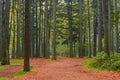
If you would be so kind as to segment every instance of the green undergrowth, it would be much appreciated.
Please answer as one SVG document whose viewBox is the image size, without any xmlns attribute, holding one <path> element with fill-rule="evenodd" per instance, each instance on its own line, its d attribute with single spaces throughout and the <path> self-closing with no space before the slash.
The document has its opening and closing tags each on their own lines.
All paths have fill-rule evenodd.
<svg viewBox="0 0 120 80">
<path fill-rule="evenodd" d="M 35 71 L 35 67 L 30 67 L 30 70 L 32 71 L 28 72 L 23 72 L 25 71 L 21 70 L 20 71 L 15 73 L 14 76 L 14 78 L 17 78 L 25 75 L 34 71 Z"/>
<path fill-rule="evenodd" d="M 14 59 L 16 60 L 11 60 L 10 64 L 13 65 L 19 65 L 23 64 L 23 60 L 19 59 Z"/>
<path fill-rule="evenodd" d="M 4 69 L 8 68 L 8 65 L 0 65 L 0 70 L 4 70 Z"/>
<path fill-rule="evenodd" d="M 0 80 L 8 80 L 8 78 L 4 77 L 0 77 Z"/>
<path fill-rule="evenodd" d="M 110 54 L 110 57 L 108 57 L 108 55 L 106 53 L 102 52 L 103 53 L 98 53 L 98 55 L 97 56 L 90 59 L 84 61 L 83 64 L 85 67 L 90 68 L 96 70 L 104 70 L 111 71 L 120 72 L 120 54 L 118 53 Z"/>
</svg>

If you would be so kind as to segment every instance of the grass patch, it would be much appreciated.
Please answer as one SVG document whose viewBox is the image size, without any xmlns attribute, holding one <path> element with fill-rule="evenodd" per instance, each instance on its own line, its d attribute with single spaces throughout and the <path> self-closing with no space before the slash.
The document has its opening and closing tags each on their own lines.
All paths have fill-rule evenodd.
<svg viewBox="0 0 120 80">
<path fill-rule="evenodd" d="M 91 59 L 87 60 L 85 60 L 82 64 L 87 68 L 89 68 L 93 70 L 104 70 L 99 67 L 93 67 L 91 64 Z"/>
<path fill-rule="evenodd" d="M 30 72 L 25 72 L 22 70 L 21 70 L 13 75 L 15 76 L 13 77 L 17 78 L 22 76 L 28 73 L 35 71 L 35 68 L 34 67 L 30 67 L 31 72 L 30 70 Z"/>
<path fill-rule="evenodd" d="M 95 70 L 104 70 L 111 71 L 120 72 L 120 54 L 118 53 L 112 54 L 111 53 L 109 58 L 108 55 L 106 53 L 102 52 L 100 53 L 95 57 L 91 59 L 84 61 L 83 64 L 85 67 Z"/>
<path fill-rule="evenodd" d="M 13 65 L 19 65 L 23 64 L 23 60 L 19 59 L 14 59 L 16 60 L 11 60 L 10 64 Z"/>
<path fill-rule="evenodd" d="M 7 80 L 9 79 L 5 77 L 1 77 L 0 80 Z"/>
<path fill-rule="evenodd" d="M 8 65 L 0 65 L 0 70 L 4 70 L 4 69 L 8 68 Z"/>
</svg>

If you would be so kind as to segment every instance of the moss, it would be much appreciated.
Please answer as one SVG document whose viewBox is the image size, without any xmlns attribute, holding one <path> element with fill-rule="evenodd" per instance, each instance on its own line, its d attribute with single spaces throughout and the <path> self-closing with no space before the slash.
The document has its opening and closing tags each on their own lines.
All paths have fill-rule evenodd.
<svg viewBox="0 0 120 80">
<path fill-rule="evenodd" d="M 16 78 L 26 75 L 26 74 L 34 71 L 36 69 L 34 67 L 30 67 L 31 71 L 29 72 L 23 72 L 25 71 L 21 70 L 20 71 L 15 73 L 14 76 Z"/>
<path fill-rule="evenodd" d="M 9 79 L 5 77 L 1 77 L 0 80 L 7 80 Z"/>
<path fill-rule="evenodd" d="M 23 64 L 23 61 L 20 59 L 14 59 L 16 60 L 11 60 L 10 64 L 13 65 L 19 65 Z"/>
<path fill-rule="evenodd" d="M 4 70 L 4 69 L 8 68 L 8 65 L 0 65 L 0 70 Z"/>
</svg>

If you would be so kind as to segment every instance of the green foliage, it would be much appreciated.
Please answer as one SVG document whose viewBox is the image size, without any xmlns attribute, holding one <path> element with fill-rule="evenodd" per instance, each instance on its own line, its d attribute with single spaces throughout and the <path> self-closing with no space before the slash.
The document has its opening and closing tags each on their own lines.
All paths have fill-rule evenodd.
<svg viewBox="0 0 120 80">
<path fill-rule="evenodd" d="M 11 65 L 19 65 L 23 64 L 23 61 L 19 59 L 14 59 L 16 60 L 11 60 L 10 64 L 11 62 Z"/>
<path fill-rule="evenodd" d="M 29 72 L 25 72 L 21 70 L 21 71 L 18 72 L 14 75 L 15 77 L 16 78 L 24 75 Z"/>
<path fill-rule="evenodd" d="M 7 80 L 9 79 L 5 77 L 1 77 L 0 80 Z"/>
<path fill-rule="evenodd" d="M 89 60 L 84 61 L 83 63 L 86 67 L 97 70 L 104 70 L 115 71 L 120 72 L 120 54 L 116 53 L 112 54 L 110 54 L 110 58 L 106 53 L 102 52 L 100 53 L 98 53 L 97 56 Z"/>
<path fill-rule="evenodd" d="M 69 54 L 69 47 L 66 46 L 68 45 L 58 45 L 57 49 L 57 53 L 59 53 L 61 57 L 62 56 L 63 56 L 66 55 L 65 56 Z M 64 55 L 63 55 L 63 54 L 64 54 Z"/>
<path fill-rule="evenodd" d="M 13 77 L 17 78 L 24 75 L 28 73 L 29 73 L 31 72 L 26 72 L 22 70 L 21 70 L 13 75 L 15 76 Z M 33 71 L 36 69 L 34 67 L 30 67 L 32 72 Z"/>
</svg>

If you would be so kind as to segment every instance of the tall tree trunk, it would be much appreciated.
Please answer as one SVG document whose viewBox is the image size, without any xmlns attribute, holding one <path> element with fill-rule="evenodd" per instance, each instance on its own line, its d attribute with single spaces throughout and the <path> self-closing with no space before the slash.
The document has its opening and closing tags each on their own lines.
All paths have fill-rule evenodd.
<svg viewBox="0 0 120 80">
<path fill-rule="evenodd" d="M 82 53 L 83 55 L 82 50 L 82 45 L 83 47 L 82 42 L 82 0 L 79 0 L 80 4 L 80 12 L 79 10 L 80 16 L 80 34 L 79 38 L 80 42 L 79 41 L 80 45 L 79 45 L 80 47 L 79 50 L 80 48 L 79 53 L 79 57 L 82 57 L 83 56 Z"/>
<path fill-rule="evenodd" d="M 20 45 L 20 20 L 21 16 L 20 18 L 21 11 L 20 13 L 21 8 L 20 4 L 21 6 L 20 0 L 18 2 L 18 4 L 19 8 L 17 12 L 17 44 L 16 57 L 17 58 L 21 57 L 20 54 L 20 48 L 21 50 Z"/>
<path fill-rule="evenodd" d="M 1 60 L 2 56 L 1 58 L 2 50 L 2 12 L 3 0 L 0 0 L 0 14 L 1 12 L 0 17 L 0 62 Z"/>
<path fill-rule="evenodd" d="M 97 18 L 98 24 L 98 52 L 101 52 L 102 50 L 102 0 L 98 0 L 97 2 L 98 12 L 97 10 L 98 14 L 98 20 Z"/>
<path fill-rule="evenodd" d="M 93 44 L 93 56 L 96 56 L 96 49 L 97 37 L 97 17 L 95 15 L 95 10 L 94 12 L 94 23 L 93 27 L 94 31 Z"/>
<path fill-rule="evenodd" d="M 16 30 L 15 32 L 16 27 L 15 22 L 16 21 L 14 17 L 13 20 L 13 35 L 12 48 L 12 58 L 16 58 L 14 57 L 18 55 L 15 55 L 15 37 L 16 39 L 15 34 Z"/>
<path fill-rule="evenodd" d="M 118 54 L 119 50 L 119 37 L 118 24 L 118 17 L 116 17 L 116 26 L 115 24 L 116 28 L 116 51 Z M 119 1 L 115 0 L 115 8 L 116 12 L 118 9 L 117 2 Z"/>
<path fill-rule="evenodd" d="M 108 0 L 108 36 L 109 40 L 108 38 L 109 42 L 109 46 L 110 52 L 112 50 L 111 39 L 112 41 L 111 34 L 111 24 L 112 26 L 111 21 L 111 0 Z"/>
<path fill-rule="evenodd" d="M 48 29 L 49 31 L 48 27 L 49 29 L 48 20 L 48 0 L 45 0 L 45 58 L 49 58 L 48 43 L 49 43 L 48 40 L 49 40 L 48 37 L 49 32 Z"/>
<path fill-rule="evenodd" d="M 72 24 L 72 0 L 68 0 L 67 5 L 68 3 L 68 22 L 69 30 L 70 34 L 69 32 L 69 37 L 70 39 L 69 38 L 70 42 L 69 40 L 70 46 L 70 57 L 73 57 L 73 37 Z"/>
<path fill-rule="evenodd" d="M 102 8 L 103 20 L 104 33 L 104 49 L 105 53 L 109 56 L 110 52 L 109 47 L 109 39 L 108 41 L 109 38 L 108 33 L 108 29 L 106 17 L 106 10 L 105 12 L 106 1 L 104 0 L 102 0 Z"/>
<path fill-rule="evenodd" d="M 53 0 L 53 16 L 54 24 L 54 28 L 53 37 L 54 35 L 53 42 L 53 54 L 52 59 L 55 60 L 56 60 L 56 0 Z"/>
<path fill-rule="evenodd" d="M 89 57 L 91 57 L 91 28 L 90 24 L 91 26 L 90 21 L 90 1 L 88 0 L 88 23 L 89 35 L 89 40 L 88 38 L 89 42 L 88 40 L 89 44 Z"/>
<path fill-rule="evenodd" d="M 38 49 L 39 51 L 38 46 L 38 0 L 36 0 L 36 21 L 35 19 L 36 23 L 36 27 L 35 25 L 36 29 L 36 57 L 39 57 Z"/>
<path fill-rule="evenodd" d="M 29 24 L 30 20 L 30 16 L 29 3 L 30 5 L 29 0 L 25 0 L 25 20 L 24 33 L 24 71 L 28 72 L 29 70 L 30 72 L 30 66 L 29 59 L 29 55 L 31 50 L 30 45 L 30 25 Z"/>
<path fill-rule="evenodd" d="M 2 42 L 3 40 L 2 45 L 2 60 L 1 64 L 3 65 L 10 64 L 9 59 L 9 20 L 10 6 L 10 0 L 6 0 L 6 4 L 4 0 L 2 10 L 3 11 L 2 16 L 3 16 L 2 25 L 2 34 L 3 32 L 2 38 Z"/>
</svg>

